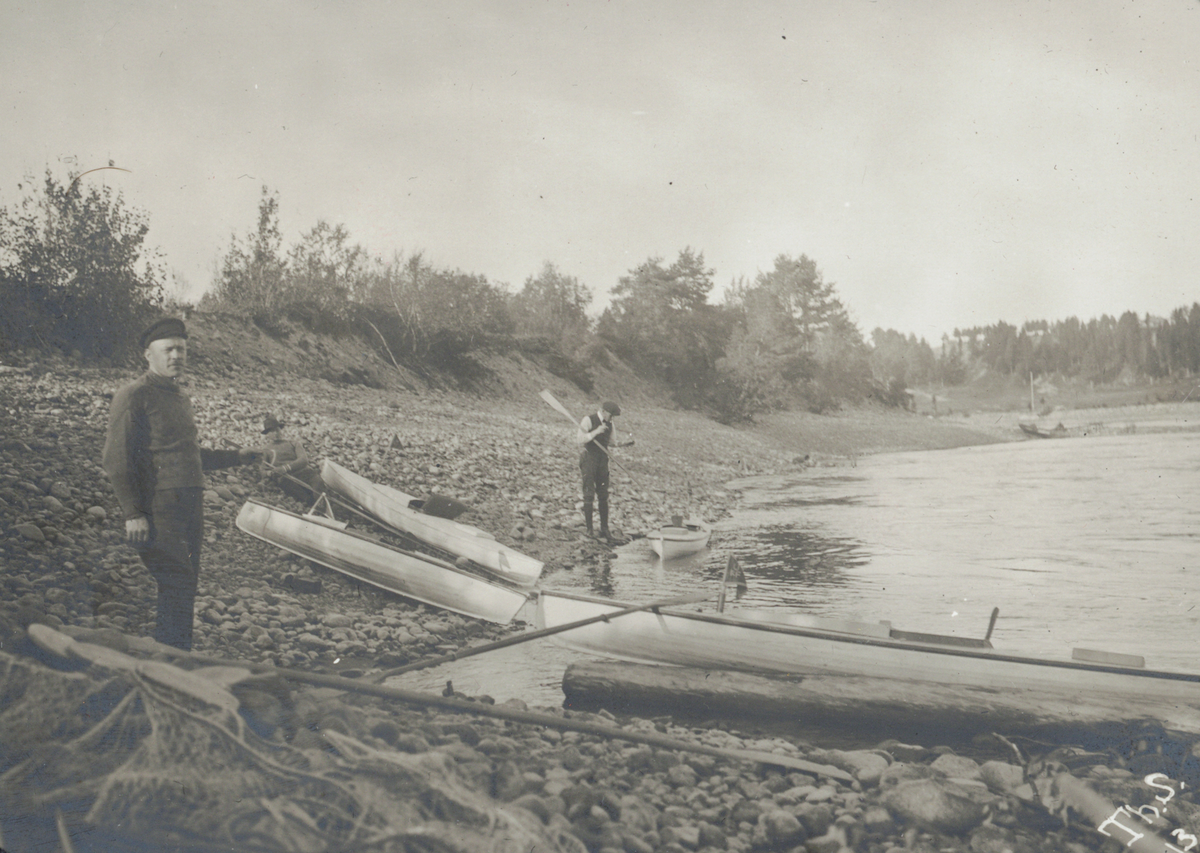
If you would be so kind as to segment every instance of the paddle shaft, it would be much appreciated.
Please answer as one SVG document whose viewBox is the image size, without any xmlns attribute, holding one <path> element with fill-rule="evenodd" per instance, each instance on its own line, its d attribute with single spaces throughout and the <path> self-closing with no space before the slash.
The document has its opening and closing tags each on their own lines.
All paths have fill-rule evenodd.
<svg viewBox="0 0 1200 853">
<path fill-rule="evenodd" d="M 677 606 L 705 600 L 711 597 L 709 593 L 695 593 L 684 596 L 630 607 L 617 611 L 583 619 L 561 625 L 535 630 L 481 646 L 471 648 L 389 670 L 374 676 L 370 679 L 372 683 L 379 683 L 389 677 L 435 666 L 571 630 L 599 622 L 605 622 L 618 617 L 648 610 L 656 611 L 662 607 Z"/>
</svg>

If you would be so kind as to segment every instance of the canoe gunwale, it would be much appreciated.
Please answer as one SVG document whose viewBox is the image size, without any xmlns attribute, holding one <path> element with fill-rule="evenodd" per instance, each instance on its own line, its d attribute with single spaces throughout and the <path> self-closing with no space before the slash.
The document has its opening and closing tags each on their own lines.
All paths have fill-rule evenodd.
<svg viewBox="0 0 1200 853">
<path fill-rule="evenodd" d="M 469 560 L 491 574 L 523 588 L 533 587 L 544 570 L 544 563 L 499 542 L 489 533 L 457 521 L 423 514 L 409 507 L 410 496 L 391 487 L 376 483 L 368 478 L 326 458 L 322 463 L 321 475 L 326 487 L 356 505 L 387 529 L 395 531 L 429 546 Z"/>
<path fill-rule="evenodd" d="M 295 513 L 249 498 L 239 513 L 237 524 L 239 530 L 270 545 L 396 595 L 433 607 L 500 624 L 509 624 L 528 602 L 528 591 L 508 583 L 500 583 L 425 555 L 400 549 L 353 531 L 326 527 Z M 409 571 L 429 572 L 428 576 L 449 575 L 461 578 L 476 589 L 487 588 L 492 603 L 501 595 L 510 599 L 510 606 L 488 610 L 470 605 L 470 596 L 463 593 L 465 587 L 440 589 L 441 598 L 437 598 L 404 576 L 405 568 L 397 567 L 389 571 L 357 563 L 346 557 L 328 553 L 310 543 L 291 541 L 277 530 L 271 530 L 266 526 L 272 515 L 281 516 L 305 525 L 319 526 L 328 535 L 347 538 L 417 566 Z M 250 506 L 266 511 L 262 530 L 242 525 L 242 516 Z"/>
<path fill-rule="evenodd" d="M 1130 677 L 1200 684 L 1200 674 L 1134 668 L 1069 660 L 1056 660 L 995 652 L 991 650 L 913 641 L 891 638 L 886 639 L 842 632 L 775 623 L 753 622 L 722 614 L 701 613 L 661 607 L 655 611 L 660 617 L 668 616 L 713 624 L 857 645 L 987 661 L 993 661 L 1057 669 L 1120 675 Z M 550 596 L 619 608 L 629 605 L 602 598 L 565 592 L 540 590 L 538 596 Z"/>
</svg>

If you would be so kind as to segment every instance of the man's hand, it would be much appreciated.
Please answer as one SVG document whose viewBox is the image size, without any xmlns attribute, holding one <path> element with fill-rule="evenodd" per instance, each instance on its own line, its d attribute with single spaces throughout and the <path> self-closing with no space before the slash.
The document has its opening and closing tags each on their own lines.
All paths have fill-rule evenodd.
<svg viewBox="0 0 1200 853">
<path fill-rule="evenodd" d="M 127 540 L 129 544 L 135 547 L 142 547 L 148 543 L 150 536 L 150 524 L 149 519 L 145 516 L 139 516 L 139 517 L 126 520 L 125 524 Z"/>
<path fill-rule="evenodd" d="M 246 464 L 258 461 L 263 458 L 263 454 L 260 450 L 249 448 L 240 448 L 238 451 L 238 459 L 240 464 Z"/>
</svg>

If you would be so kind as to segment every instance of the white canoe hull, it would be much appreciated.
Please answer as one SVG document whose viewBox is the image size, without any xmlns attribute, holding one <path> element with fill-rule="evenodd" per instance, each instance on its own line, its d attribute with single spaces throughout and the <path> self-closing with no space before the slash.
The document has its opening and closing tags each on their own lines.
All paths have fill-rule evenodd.
<svg viewBox="0 0 1200 853">
<path fill-rule="evenodd" d="M 712 533 L 711 529 L 702 525 L 689 525 L 685 526 L 665 526 L 647 534 L 647 538 L 653 551 L 664 560 L 670 560 L 694 554 L 707 547 Z"/>
<path fill-rule="evenodd" d="M 239 529 L 263 541 L 351 577 L 434 607 L 501 624 L 509 623 L 527 600 L 527 593 L 476 576 L 445 563 L 428 560 L 419 555 L 399 551 L 354 533 L 342 530 L 260 503 L 247 501 L 235 521 Z"/>
<path fill-rule="evenodd" d="M 543 569 L 542 562 L 497 542 L 490 534 L 478 528 L 449 519 L 427 515 L 409 507 L 413 497 L 393 488 L 375 483 L 327 459 L 322 462 L 321 476 L 326 485 L 336 493 L 354 502 L 386 524 L 400 530 L 429 545 L 470 560 L 508 580 L 522 586 L 532 586 L 539 578 Z"/>
<path fill-rule="evenodd" d="M 1032 690 L 1058 693 L 1138 697 L 1139 701 L 1200 708 L 1200 675 L 1165 672 L 1106 664 L 1034 658 L 1002 654 L 986 648 L 897 639 L 887 623 L 855 623 L 798 615 L 783 617 L 786 622 L 767 622 L 777 614 L 757 613 L 752 619 L 728 614 L 705 614 L 665 609 L 658 612 L 638 612 L 561 634 L 558 641 L 580 651 L 637 662 L 788 675 L 837 675 L 892 679 L 1000 690 Z M 537 627 L 554 626 L 628 607 L 620 602 L 543 590 L 538 599 Z"/>
</svg>

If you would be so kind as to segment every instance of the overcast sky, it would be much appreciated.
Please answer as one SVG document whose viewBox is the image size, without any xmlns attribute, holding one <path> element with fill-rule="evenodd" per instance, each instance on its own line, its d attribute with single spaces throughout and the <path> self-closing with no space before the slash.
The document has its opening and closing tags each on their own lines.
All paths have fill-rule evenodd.
<svg viewBox="0 0 1200 853">
<path fill-rule="evenodd" d="M 600 307 L 620 275 L 652 255 L 671 261 L 684 246 L 703 251 L 717 281 L 713 302 L 735 276 L 752 278 L 780 253 L 813 257 L 864 332 L 889 327 L 936 342 L 955 327 L 1124 312 L 1163 314 L 1200 296 L 1200 1 L 1073 0 L 718 2 L 543 2 L 316 3 L 0 2 L 0 206 L 19 199 L 18 183 L 49 168 L 60 176 L 113 162 L 132 173 L 106 171 L 83 179 L 106 182 L 150 215 L 150 238 L 197 297 L 207 286 L 232 234 L 253 228 L 261 185 L 278 191 L 285 244 L 324 218 L 375 254 L 422 250 L 433 264 L 481 274 L 516 289 L 548 259 L 592 289 Z"/>
</svg>

